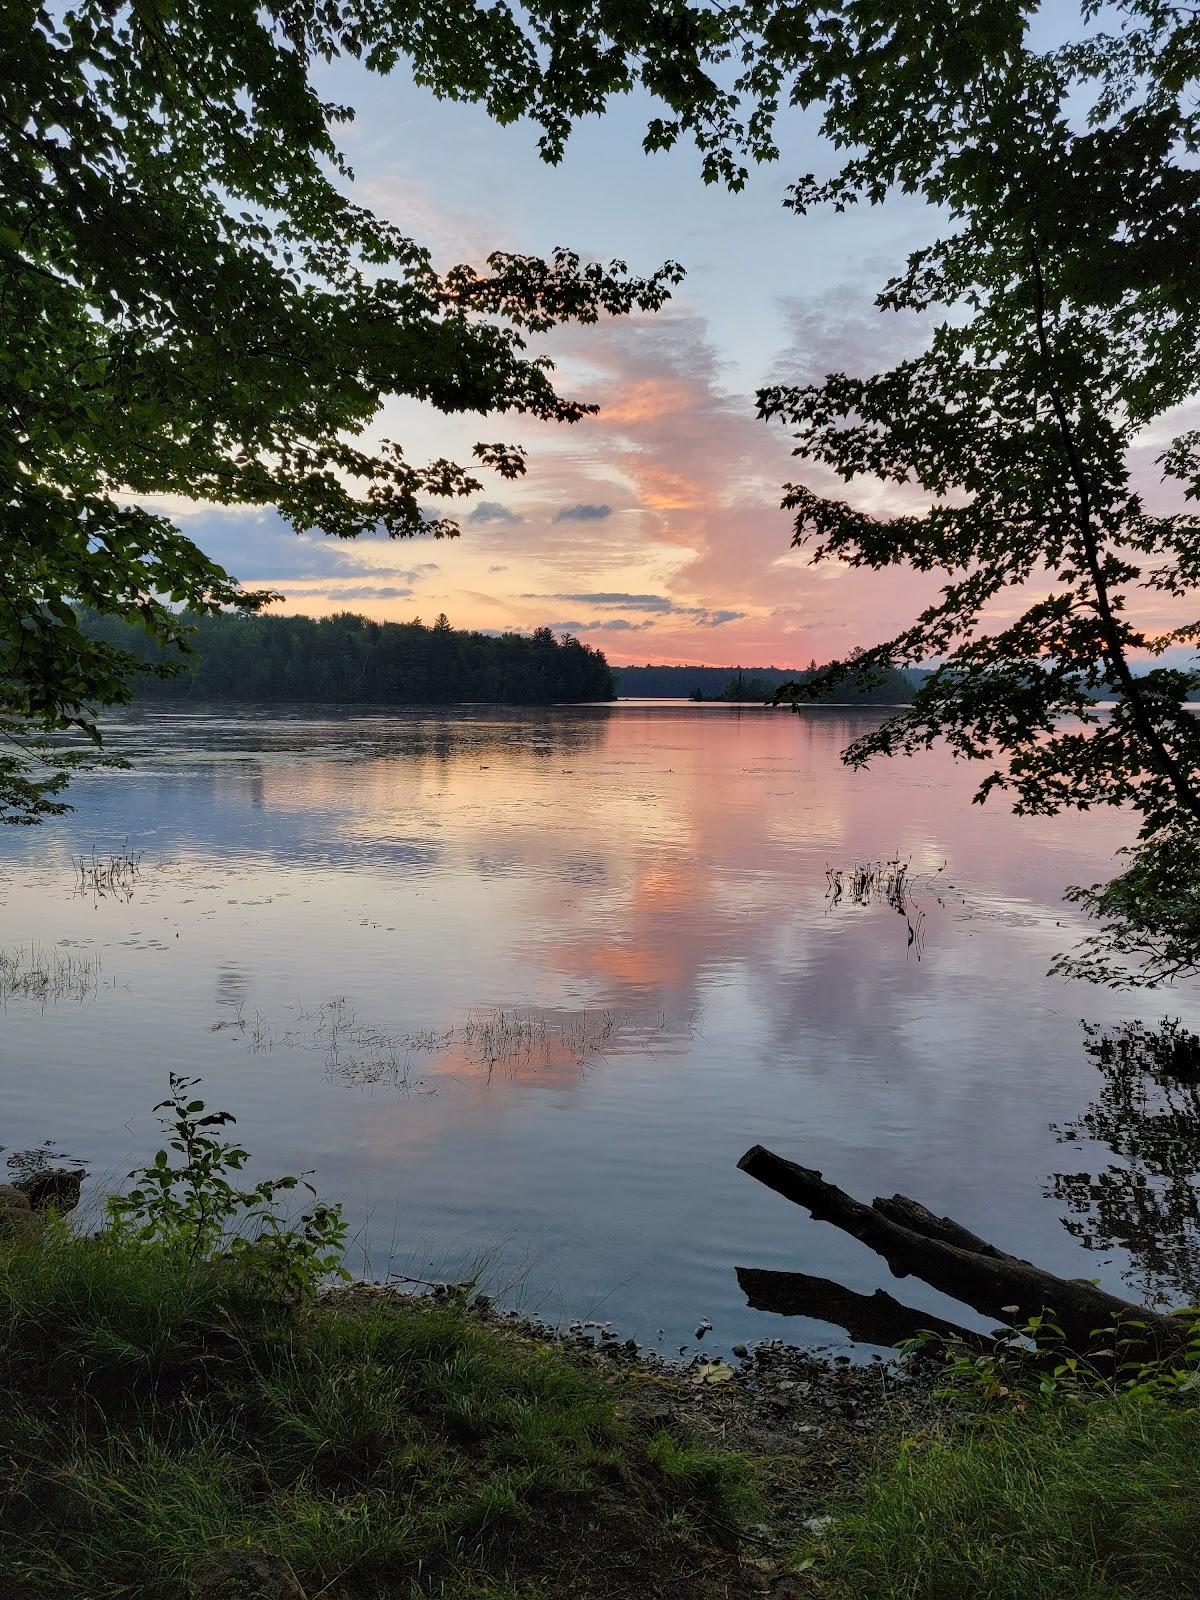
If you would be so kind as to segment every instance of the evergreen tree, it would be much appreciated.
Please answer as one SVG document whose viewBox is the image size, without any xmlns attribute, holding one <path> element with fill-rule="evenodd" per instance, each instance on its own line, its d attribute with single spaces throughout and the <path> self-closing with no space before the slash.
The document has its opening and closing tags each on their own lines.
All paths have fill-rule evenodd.
<svg viewBox="0 0 1200 1600">
<path fill-rule="evenodd" d="M 181 620 L 193 628 L 186 672 L 179 676 L 160 676 L 167 650 L 134 625 L 94 612 L 82 612 L 78 623 L 84 636 L 103 646 L 127 652 L 141 669 L 133 684 L 139 698 L 256 701 L 321 701 L 346 704 L 445 704 L 468 700 L 507 704 L 608 700 L 614 696 L 614 677 L 602 653 L 567 635 L 558 639 L 545 627 L 530 635 L 506 633 L 498 637 L 454 629 L 443 613 L 431 629 L 419 623 L 379 623 L 348 611 L 326 618 L 198 614 Z"/>
</svg>

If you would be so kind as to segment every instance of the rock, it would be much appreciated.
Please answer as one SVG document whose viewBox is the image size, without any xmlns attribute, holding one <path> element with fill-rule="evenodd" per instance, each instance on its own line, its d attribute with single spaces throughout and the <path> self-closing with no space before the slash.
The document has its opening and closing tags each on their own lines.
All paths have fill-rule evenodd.
<svg viewBox="0 0 1200 1600">
<path fill-rule="evenodd" d="M 281 1558 L 263 1552 L 250 1550 L 235 1550 L 222 1553 L 204 1568 L 193 1590 L 195 1600 L 305 1600 L 305 1594 L 288 1563 Z"/>
<path fill-rule="evenodd" d="M 52 1210 L 64 1215 L 78 1205 L 84 1173 L 81 1169 L 54 1168 L 36 1172 L 10 1186 L 24 1194 L 34 1212 L 45 1212 Z"/>
<path fill-rule="evenodd" d="M 749 1349 L 745 1344 L 737 1343 L 731 1346 L 731 1353 L 736 1357 L 740 1359 L 747 1359 L 749 1356 Z"/>
<path fill-rule="evenodd" d="M 28 1197 L 17 1185 L 0 1183 L 0 1239 L 13 1237 L 33 1227 L 37 1221 Z"/>
</svg>

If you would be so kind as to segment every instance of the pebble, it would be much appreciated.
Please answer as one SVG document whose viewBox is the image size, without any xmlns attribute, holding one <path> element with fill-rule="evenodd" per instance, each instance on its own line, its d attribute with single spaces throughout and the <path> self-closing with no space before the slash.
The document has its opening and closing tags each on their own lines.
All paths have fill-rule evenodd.
<svg viewBox="0 0 1200 1600">
<path fill-rule="evenodd" d="M 749 1356 L 749 1351 L 747 1346 L 741 1343 L 737 1343 L 731 1346 L 731 1353 L 736 1357 L 740 1359 L 747 1359 Z"/>
</svg>

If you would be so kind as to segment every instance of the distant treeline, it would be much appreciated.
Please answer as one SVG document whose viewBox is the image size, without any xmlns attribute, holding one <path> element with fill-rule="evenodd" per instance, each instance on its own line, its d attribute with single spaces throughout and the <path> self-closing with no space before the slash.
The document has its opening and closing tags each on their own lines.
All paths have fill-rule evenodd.
<svg viewBox="0 0 1200 1600">
<path fill-rule="evenodd" d="M 618 695 L 639 698 L 692 698 L 757 701 L 770 700 L 779 684 L 791 682 L 804 683 L 816 674 L 818 667 L 814 662 L 808 669 L 800 670 L 771 667 L 750 669 L 702 666 L 628 666 L 615 669 Z M 911 698 L 915 685 L 913 678 L 903 671 L 895 670 L 889 673 L 882 684 L 869 690 L 858 689 L 849 683 L 842 686 L 833 698 L 842 703 L 883 704 L 907 703 Z"/>
<path fill-rule="evenodd" d="M 138 698 L 403 704 L 447 703 L 467 700 L 528 705 L 612 699 L 615 679 L 603 653 L 569 636 L 558 638 L 546 627 L 527 635 L 507 633 L 498 636 L 453 629 L 443 614 L 434 622 L 380 623 L 350 612 L 321 619 L 298 616 L 199 615 L 193 618 L 195 655 L 188 658 L 182 676 L 164 679 L 148 674 L 136 682 Z M 149 666 L 169 659 L 139 627 L 84 611 L 80 623 L 86 633 L 132 653 Z"/>
</svg>

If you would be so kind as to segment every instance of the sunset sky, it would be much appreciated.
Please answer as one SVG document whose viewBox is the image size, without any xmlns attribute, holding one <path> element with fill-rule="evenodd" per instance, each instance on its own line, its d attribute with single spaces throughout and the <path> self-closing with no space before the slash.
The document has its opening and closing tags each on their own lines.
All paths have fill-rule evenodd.
<svg viewBox="0 0 1200 1600">
<path fill-rule="evenodd" d="M 478 108 L 440 103 L 398 75 L 386 81 L 341 65 L 325 73 L 321 88 L 359 113 L 341 140 L 356 172 L 358 196 L 430 248 L 439 267 L 482 260 L 491 249 L 546 253 L 559 244 L 648 273 L 669 257 L 682 261 L 688 276 L 664 312 L 561 331 L 546 339 L 562 392 L 600 404 L 600 414 L 567 428 L 520 419 L 445 418 L 413 402 L 387 406 L 375 432 L 400 440 L 412 461 L 447 455 L 466 462 L 478 437 L 522 443 L 529 449 L 529 473 L 514 485 L 494 478 L 473 501 L 456 503 L 464 531 L 458 541 L 298 539 L 272 512 L 171 505 L 190 534 L 244 583 L 283 589 L 285 611 L 315 614 L 350 608 L 385 621 L 447 613 L 454 626 L 497 630 L 548 625 L 602 647 L 614 663 L 648 661 L 797 666 L 882 639 L 909 621 L 930 585 L 908 573 L 871 574 L 808 564 L 790 548 L 790 518 L 779 509 L 780 485 L 800 472 L 812 487 L 848 491 L 829 475 L 792 462 L 785 430 L 755 420 L 753 390 L 764 381 L 817 379 L 830 370 L 872 371 L 921 345 L 921 326 L 874 310 L 873 293 L 937 225 L 920 201 L 901 197 L 881 208 L 798 219 L 779 204 L 789 180 L 830 164 L 810 121 L 788 118 L 783 162 L 757 173 L 740 196 L 702 185 L 694 150 L 647 158 L 640 145 L 649 103 L 629 99 L 576 132 L 561 167 L 541 163 L 531 127 L 497 128 Z M 897 490 L 857 483 L 848 493 L 868 508 L 895 506 Z"/>
</svg>

